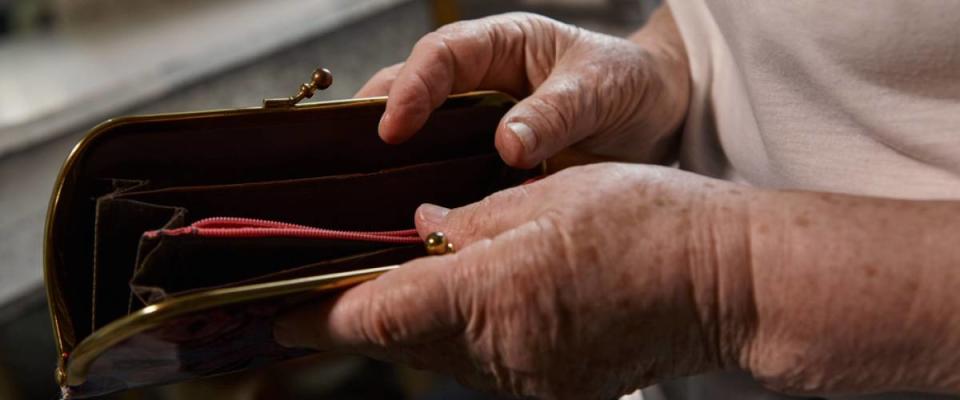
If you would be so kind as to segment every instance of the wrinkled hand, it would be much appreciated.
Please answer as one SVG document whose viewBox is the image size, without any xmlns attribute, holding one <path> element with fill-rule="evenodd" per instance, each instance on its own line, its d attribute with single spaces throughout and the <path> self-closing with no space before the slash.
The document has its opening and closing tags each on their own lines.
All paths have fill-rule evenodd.
<svg viewBox="0 0 960 400">
<path fill-rule="evenodd" d="M 676 142 L 672 135 L 686 112 L 689 91 L 685 55 L 658 51 L 655 45 L 645 46 L 626 40 L 584 30 L 533 14 L 514 13 L 448 25 L 426 36 L 417 43 L 407 61 L 381 70 L 357 93 L 358 97 L 390 95 L 379 128 L 381 138 L 391 144 L 409 139 L 426 121 L 430 113 L 451 94 L 480 89 L 501 90 L 523 100 L 503 118 L 496 131 L 496 145 L 503 159 L 512 166 L 528 168 L 574 144 L 581 152 L 639 162 L 663 162 L 670 156 Z"/>
<path fill-rule="evenodd" d="M 347 291 L 335 301 L 304 306 L 279 319 L 275 332 L 278 342 L 287 346 L 360 353 L 451 374 L 468 385 L 515 395 L 570 399 L 611 398 L 664 378 L 700 372 L 736 363 L 740 340 L 748 335 L 747 325 L 732 324 L 749 308 L 749 291 L 735 285 L 746 253 L 744 212 L 740 192 L 750 189 L 667 168 L 624 164 L 599 164 L 567 170 L 534 183 L 499 192 L 477 203 L 449 211 L 425 204 L 417 212 L 419 232 L 445 231 L 460 250 L 456 254 L 418 259 Z"/>
</svg>

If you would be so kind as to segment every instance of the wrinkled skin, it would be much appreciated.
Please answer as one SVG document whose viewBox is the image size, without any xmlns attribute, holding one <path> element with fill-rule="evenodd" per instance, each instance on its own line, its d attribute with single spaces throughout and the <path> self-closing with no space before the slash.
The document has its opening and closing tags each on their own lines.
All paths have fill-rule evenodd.
<svg viewBox="0 0 960 400">
<path fill-rule="evenodd" d="M 915 201 L 749 188 L 667 168 L 633 164 L 602 164 L 569 169 L 537 182 L 495 194 L 481 202 L 448 212 L 425 204 L 414 217 L 420 234 L 445 231 L 460 251 L 452 255 L 416 260 L 348 291 L 334 301 L 307 305 L 279 318 L 274 333 L 280 344 L 338 352 L 356 352 L 455 375 L 468 385 L 514 395 L 543 398 L 606 399 L 667 378 L 723 368 L 742 368 L 774 390 L 815 394 L 910 390 L 960 393 L 960 268 L 960 201 Z M 387 143 L 409 139 L 447 95 L 476 89 L 499 89 L 524 99 L 503 118 L 496 132 L 496 147 L 507 164 L 529 168 L 567 148 L 607 159 L 649 163 L 667 163 L 676 149 L 677 130 L 688 108 L 689 75 L 685 51 L 668 9 L 663 8 L 629 41 L 588 32 L 537 16 L 518 13 L 455 24 L 422 38 L 406 62 L 379 72 L 357 96 L 390 95 L 379 133 Z"/>
<path fill-rule="evenodd" d="M 611 164 L 567 171 L 537 183 L 499 193 L 440 219 L 435 207 L 421 207 L 416 222 L 421 235 L 441 229 L 462 251 L 452 256 L 413 261 L 373 282 L 351 289 L 335 303 L 303 308 L 280 322 L 276 337 L 286 345 L 361 352 L 453 374 L 469 385 L 517 395 L 553 398 L 609 398 L 662 378 L 717 368 L 722 352 L 711 337 L 716 328 L 701 325 L 696 298 L 713 299 L 713 295 L 692 293 L 689 269 L 708 260 L 691 260 L 685 252 L 694 228 L 712 226 L 713 212 L 700 212 L 707 179 L 663 168 Z M 362 97 L 390 94 L 379 128 L 381 138 L 391 144 L 408 140 L 449 94 L 478 89 L 501 90 L 522 99 L 499 123 L 494 143 L 505 162 L 516 167 L 531 167 L 567 148 L 608 159 L 653 162 L 669 162 L 676 144 L 674 135 L 686 111 L 688 84 L 685 55 L 656 42 L 631 41 L 590 32 L 536 15 L 515 13 L 449 25 L 420 39 L 406 62 L 379 71 L 356 95 Z M 654 20 L 652 29 L 676 30 L 672 24 Z"/>
<path fill-rule="evenodd" d="M 630 41 L 584 30 L 536 15 L 516 13 L 448 25 L 426 36 L 417 43 L 407 61 L 381 70 L 357 93 L 357 97 L 389 95 L 387 107 L 380 124 L 380 136 L 388 143 L 400 143 L 412 136 L 448 95 L 478 89 L 500 90 L 524 99 L 503 118 L 496 132 L 496 146 L 507 164 L 522 168 L 533 167 L 543 160 L 572 145 L 584 152 L 630 161 L 659 162 L 669 158 L 675 144 L 672 136 L 686 111 L 689 91 L 685 57 L 652 45 L 642 46 Z"/>
<path fill-rule="evenodd" d="M 373 281 L 350 290 L 336 301 L 302 308 L 280 323 L 277 337 L 285 345 L 360 352 L 454 375 L 468 385 L 520 396 L 575 399 L 609 399 L 660 379 L 719 368 L 732 349 L 720 348 L 712 338 L 719 327 L 703 324 L 700 312 L 713 312 L 716 293 L 694 292 L 713 285 L 693 285 L 700 270 L 713 268 L 720 259 L 690 258 L 690 248 L 713 247 L 725 237 L 742 238 L 741 226 L 733 223 L 738 202 L 727 201 L 738 186 L 662 167 L 621 164 L 600 164 L 570 169 L 535 183 L 500 192 L 478 203 L 451 211 L 425 205 L 418 211 L 417 226 L 421 234 L 443 227 L 463 250 L 452 255 L 415 260 Z"/>
</svg>

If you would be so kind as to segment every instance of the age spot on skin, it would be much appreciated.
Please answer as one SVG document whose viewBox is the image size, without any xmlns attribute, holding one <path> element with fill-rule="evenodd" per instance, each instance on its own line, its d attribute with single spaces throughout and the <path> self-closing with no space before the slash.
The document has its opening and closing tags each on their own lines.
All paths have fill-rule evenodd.
<svg viewBox="0 0 960 400">
<path fill-rule="evenodd" d="M 914 280 L 907 280 L 904 285 L 905 285 L 905 289 L 910 293 L 914 293 L 918 291 L 919 289 L 919 283 Z"/>
<path fill-rule="evenodd" d="M 876 268 L 873 266 L 868 264 L 863 266 L 863 268 L 867 277 L 872 277 L 876 276 L 877 272 Z"/>
<path fill-rule="evenodd" d="M 810 225 L 810 221 L 806 216 L 802 215 L 795 217 L 794 223 L 798 226 L 801 227 L 807 227 Z"/>
</svg>

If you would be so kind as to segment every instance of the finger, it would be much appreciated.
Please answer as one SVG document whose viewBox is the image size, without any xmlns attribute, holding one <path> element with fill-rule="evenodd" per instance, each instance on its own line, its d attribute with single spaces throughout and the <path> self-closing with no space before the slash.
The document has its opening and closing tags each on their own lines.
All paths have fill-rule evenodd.
<svg viewBox="0 0 960 400">
<path fill-rule="evenodd" d="M 480 88 L 498 90 L 518 95 L 525 91 L 528 84 L 524 68 L 525 38 L 527 34 L 523 29 L 511 29 L 517 26 L 517 16 L 496 16 L 477 20 L 460 22 L 446 26 L 425 36 L 417 43 L 391 86 L 386 110 L 379 128 L 381 138 L 388 143 L 398 143 L 408 139 L 423 126 L 431 112 L 442 104 L 450 94 L 464 92 Z"/>
<path fill-rule="evenodd" d="M 415 213 L 415 224 L 420 235 L 423 239 L 432 232 L 443 232 L 457 248 L 463 248 L 478 240 L 492 238 L 505 231 L 530 221 L 540 214 L 545 203 L 544 199 L 538 197 L 544 193 L 540 181 L 507 189 L 488 196 L 481 201 L 450 210 L 433 204 L 422 204 Z"/>
<path fill-rule="evenodd" d="M 457 330 L 460 325 L 460 317 L 453 306 L 445 264 L 438 256 L 413 261 L 374 280 L 349 289 L 334 301 L 307 304 L 283 315 L 276 321 L 274 333 L 277 342 L 287 347 L 313 348 L 319 350 L 351 350 L 368 352 L 381 358 L 394 359 L 402 358 L 400 354 L 390 354 L 383 351 L 397 349 L 407 345 L 428 340 L 434 335 L 444 335 Z"/>
<path fill-rule="evenodd" d="M 365 283 L 347 291 L 333 303 L 322 305 L 307 305 L 280 317 L 274 327 L 274 335 L 279 344 L 289 347 L 302 347 L 323 350 L 349 350 L 393 360 L 415 360 L 420 366 L 435 369 L 447 366 L 462 371 L 479 361 L 490 360 L 493 345 L 487 339 L 478 343 L 470 341 L 486 321 L 494 321 L 489 313 L 503 312 L 495 307 L 497 294 L 512 293 L 526 280 L 539 272 L 537 268 L 529 268 L 532 263 L 542 262 L 549 254 L 560 254 L 564 251 L 557 227 L 544 219 L 538 219 L 502 234 L 494 239 L 481 242 L 452 255 L 421 258 L 408 263 L 374 281 Z M 450 359 L 435 356 L 429 343 L 452 342 L 459 344 L 464 351 Z"/>
<path fill-rule="evenodd" d="M 531 95 L 514 106 L 502 119 L 496 133 L 496 147 L 506 163 L 519 168 L 531 168 L 564 149 L 584 139 L 591 134 L 589 127 L 593 126 L 596 119 L 597 99 L 592 94 L 595 90 L 582 82 L 582 75 L 557 71 L 552 75 Z"/>
<path fill-rule="evenodd" d="M 321 302 L 298 308 L 278 320 L 275 331 L 278 342 L 288 347 L 307 347 L 319 349 L 353 347 L 377 342 L 381 348 L 398 343 L 408 343 L 424 336 L 426 332 L 447 330 L 457 326 L 461 320 L 455 309 L 448 308 L 439 314 L 434 311 L 449 306 L 454 299 L 450 297 L 450 272 L 449 259 L 434 257 L 413 261 L 375 280 L 350 289 L 333 302 Z M 535 218 L 543 201 L 531 201 L 551 180 L 547 179 L 496 193 L 477 203 L 448 212 L 440 210 L 440 219 L 430 214 L 430 206 L 422 206 L 417 213 L 417 226 L 422 235 L 437 231 L 449 232 L 454 241 L 463 247 L 482 238 L 491 238 L 502 232 Z M 415 327 L 407 330 L 396 328 L 404 326 Z M 429 320 L 416 320 L 429 316 Z"/>
<path fill-rule="evenodd" d="M 365 84 L 354 96 L 356 98 L 367 97 L 386 96 L 388 93 L 391 86 L 399 71 L 402 67 L 404 63 L 398 63 L 391 66 L 381 69 L 368 80 Z"/>
</svg>

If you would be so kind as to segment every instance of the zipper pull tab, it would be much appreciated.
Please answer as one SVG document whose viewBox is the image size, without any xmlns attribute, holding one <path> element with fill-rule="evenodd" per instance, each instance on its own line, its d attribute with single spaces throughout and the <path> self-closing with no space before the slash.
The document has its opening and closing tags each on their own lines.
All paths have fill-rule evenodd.
<svg viewBox="0 0 960 400">
<path fill-rule="evenodd" d="M 429 255 L 441 255 L 453 253 L 455 252 L 454 246 L 448 239 L 444 233 L 439 231 L 430 233 L 426 238 L 424 242 L 426 250 Z"/>
</svg>

